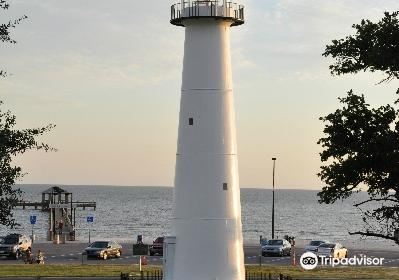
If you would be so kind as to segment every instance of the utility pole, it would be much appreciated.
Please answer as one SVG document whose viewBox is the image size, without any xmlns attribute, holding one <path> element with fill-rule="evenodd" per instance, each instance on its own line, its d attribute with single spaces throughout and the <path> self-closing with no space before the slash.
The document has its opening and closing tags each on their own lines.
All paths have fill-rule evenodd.
<svg viewBox="0 0 399 280">
<path fill-rule="evenodd" d="M 273 183 L 272 200 L 272 239 L 274 239 L 274 229 L 275 211 L 275 164 L 276 158 L 274 157 L 272 158 L 273 162 Z"/>
</svg>

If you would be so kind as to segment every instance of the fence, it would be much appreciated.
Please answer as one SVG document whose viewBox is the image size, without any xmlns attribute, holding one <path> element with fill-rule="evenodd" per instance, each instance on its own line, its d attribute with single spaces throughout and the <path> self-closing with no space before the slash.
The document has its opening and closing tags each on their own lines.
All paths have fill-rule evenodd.
<svg viewBox="0 0 399 280">
<path fill-rule="evenodd" d="M 162 280 L 163 278 L 163 274 L 162 270 L 157 270 L 155 271 L 145 271 L 147 272 L 142 271 L 137 273 L 121 273 L 121 280 Z M 285 276 L 281 274 L 279 275 L 272 275 L 269 273 L 267 273 L 245 272 L 245 280 L 295 280 L 289 276 Z"/>
<path fill-rule="evenodd" d="M 283 274 L 275 275 L 270 274 L 272 273 L 254 272 L 246 272 L 245 275 L 245 280 L 294 280 L 293 278 L 289 276 L 284 276 Z"/>
<path fill-rule="evenodd" d="M 142 271 L 137 273 L 121 273 L 121 280 L 162 280 L 163 278 L 163 273 L 161 270 L 157 270 L 155 271 L 145 271 L 147 272 Z"/>
</svg>

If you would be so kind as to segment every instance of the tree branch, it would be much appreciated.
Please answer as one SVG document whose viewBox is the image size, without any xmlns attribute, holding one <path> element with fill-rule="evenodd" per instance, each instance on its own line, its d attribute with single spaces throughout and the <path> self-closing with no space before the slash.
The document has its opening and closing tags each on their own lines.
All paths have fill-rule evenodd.
<svg viewBox="0 0 399 280">
<path fill-rule="evenodd" d="M 376 199 L 373 198 L 353 205 L 355 207 L 359 207 L 359 206 L 369 202 L 376 201 L 389 201 L 399 203 L 399 200 L 395 199 L 386 198 Z"/>
<path fill-rule="evenodd" d="M 350 236 L 351 235 L 359 235 L 368 236 L 377 237 L 389 240 L 392 240 L 396 242 L 397 243 L 399 243 L 399 240 L 392 236 L 387 235 L 383 234 L 376 233 L 367 231 L 365 232 L 357 231 L 355 232 L 348 232 Z"/>
</svg>

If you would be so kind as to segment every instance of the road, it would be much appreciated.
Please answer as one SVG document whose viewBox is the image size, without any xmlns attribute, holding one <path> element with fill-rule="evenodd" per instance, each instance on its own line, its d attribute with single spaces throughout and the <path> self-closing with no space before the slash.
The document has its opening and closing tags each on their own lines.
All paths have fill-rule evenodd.
<svg viewBox="0 0 399 280">
<path fill-rule="evenodd" d="M 83 264 L 102 264 L 106 263 L 113 264 L 138 264 L 140 258 L 132 255 L 132 244 L 122 244 L 123 248 L 123 253 L 121 258 L 111 258 L 107 260 L 87 259 L 81 255 L 87 245 L 86 243 L 73 243 L 71 242 L 66 244 L 39 243 L 33 244 L 32 249 L 34 255 L 39 250 L 43 251 L 46 258 L 45 260 L 46 264 Z M 244 246 L 245 260 L 245 264 L 259 264 L 260 262 L 264 265 L 290 265 L 291 261 L 291 257 L 259 257 L 259 247 L 255 246 Z M 360 257 L 364 255 L 368 257 L 373 257 L 384 258 L 383 265 L 391 267 L 399 267 L 399 250 L 395 251 L 361 250 L 349 249 L 349 257 L 356 256 Z M 147 256 L 148 265 L 162 265 L 162 256 Z M 10 260 L 6 258 L 0 258 L 0 264 L 15 264 L 22 263 L 22 260 Z M 296 255 L 298 260 L 304 249 L 298 248 Z"/>
</svg>

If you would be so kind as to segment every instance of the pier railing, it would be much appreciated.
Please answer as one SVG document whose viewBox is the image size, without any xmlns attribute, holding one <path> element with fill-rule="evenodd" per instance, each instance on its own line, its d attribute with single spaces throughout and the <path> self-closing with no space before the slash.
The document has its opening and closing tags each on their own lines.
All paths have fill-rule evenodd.
<svg viewBox="0 0 399 280">
<path fill-rule="evenodd" d="M 84 210 L 87 208 L 95 210 L 96 208 L 96 202 L 91 201 L 91 202 L 69 202 L 58 204 L 52 204 L 48 201 L 42 202 L 38 202 L 26 201 L 22 200 L 17 202 L 16 201 L 15 207 L 24 209 L 29 208 L 34 208 L 35 210 L 39 209 L 44 211 L 48 210 L 54 206 L 58 205 L 63 206 L 58 208 L 81 208 Z"/>
</svg>

